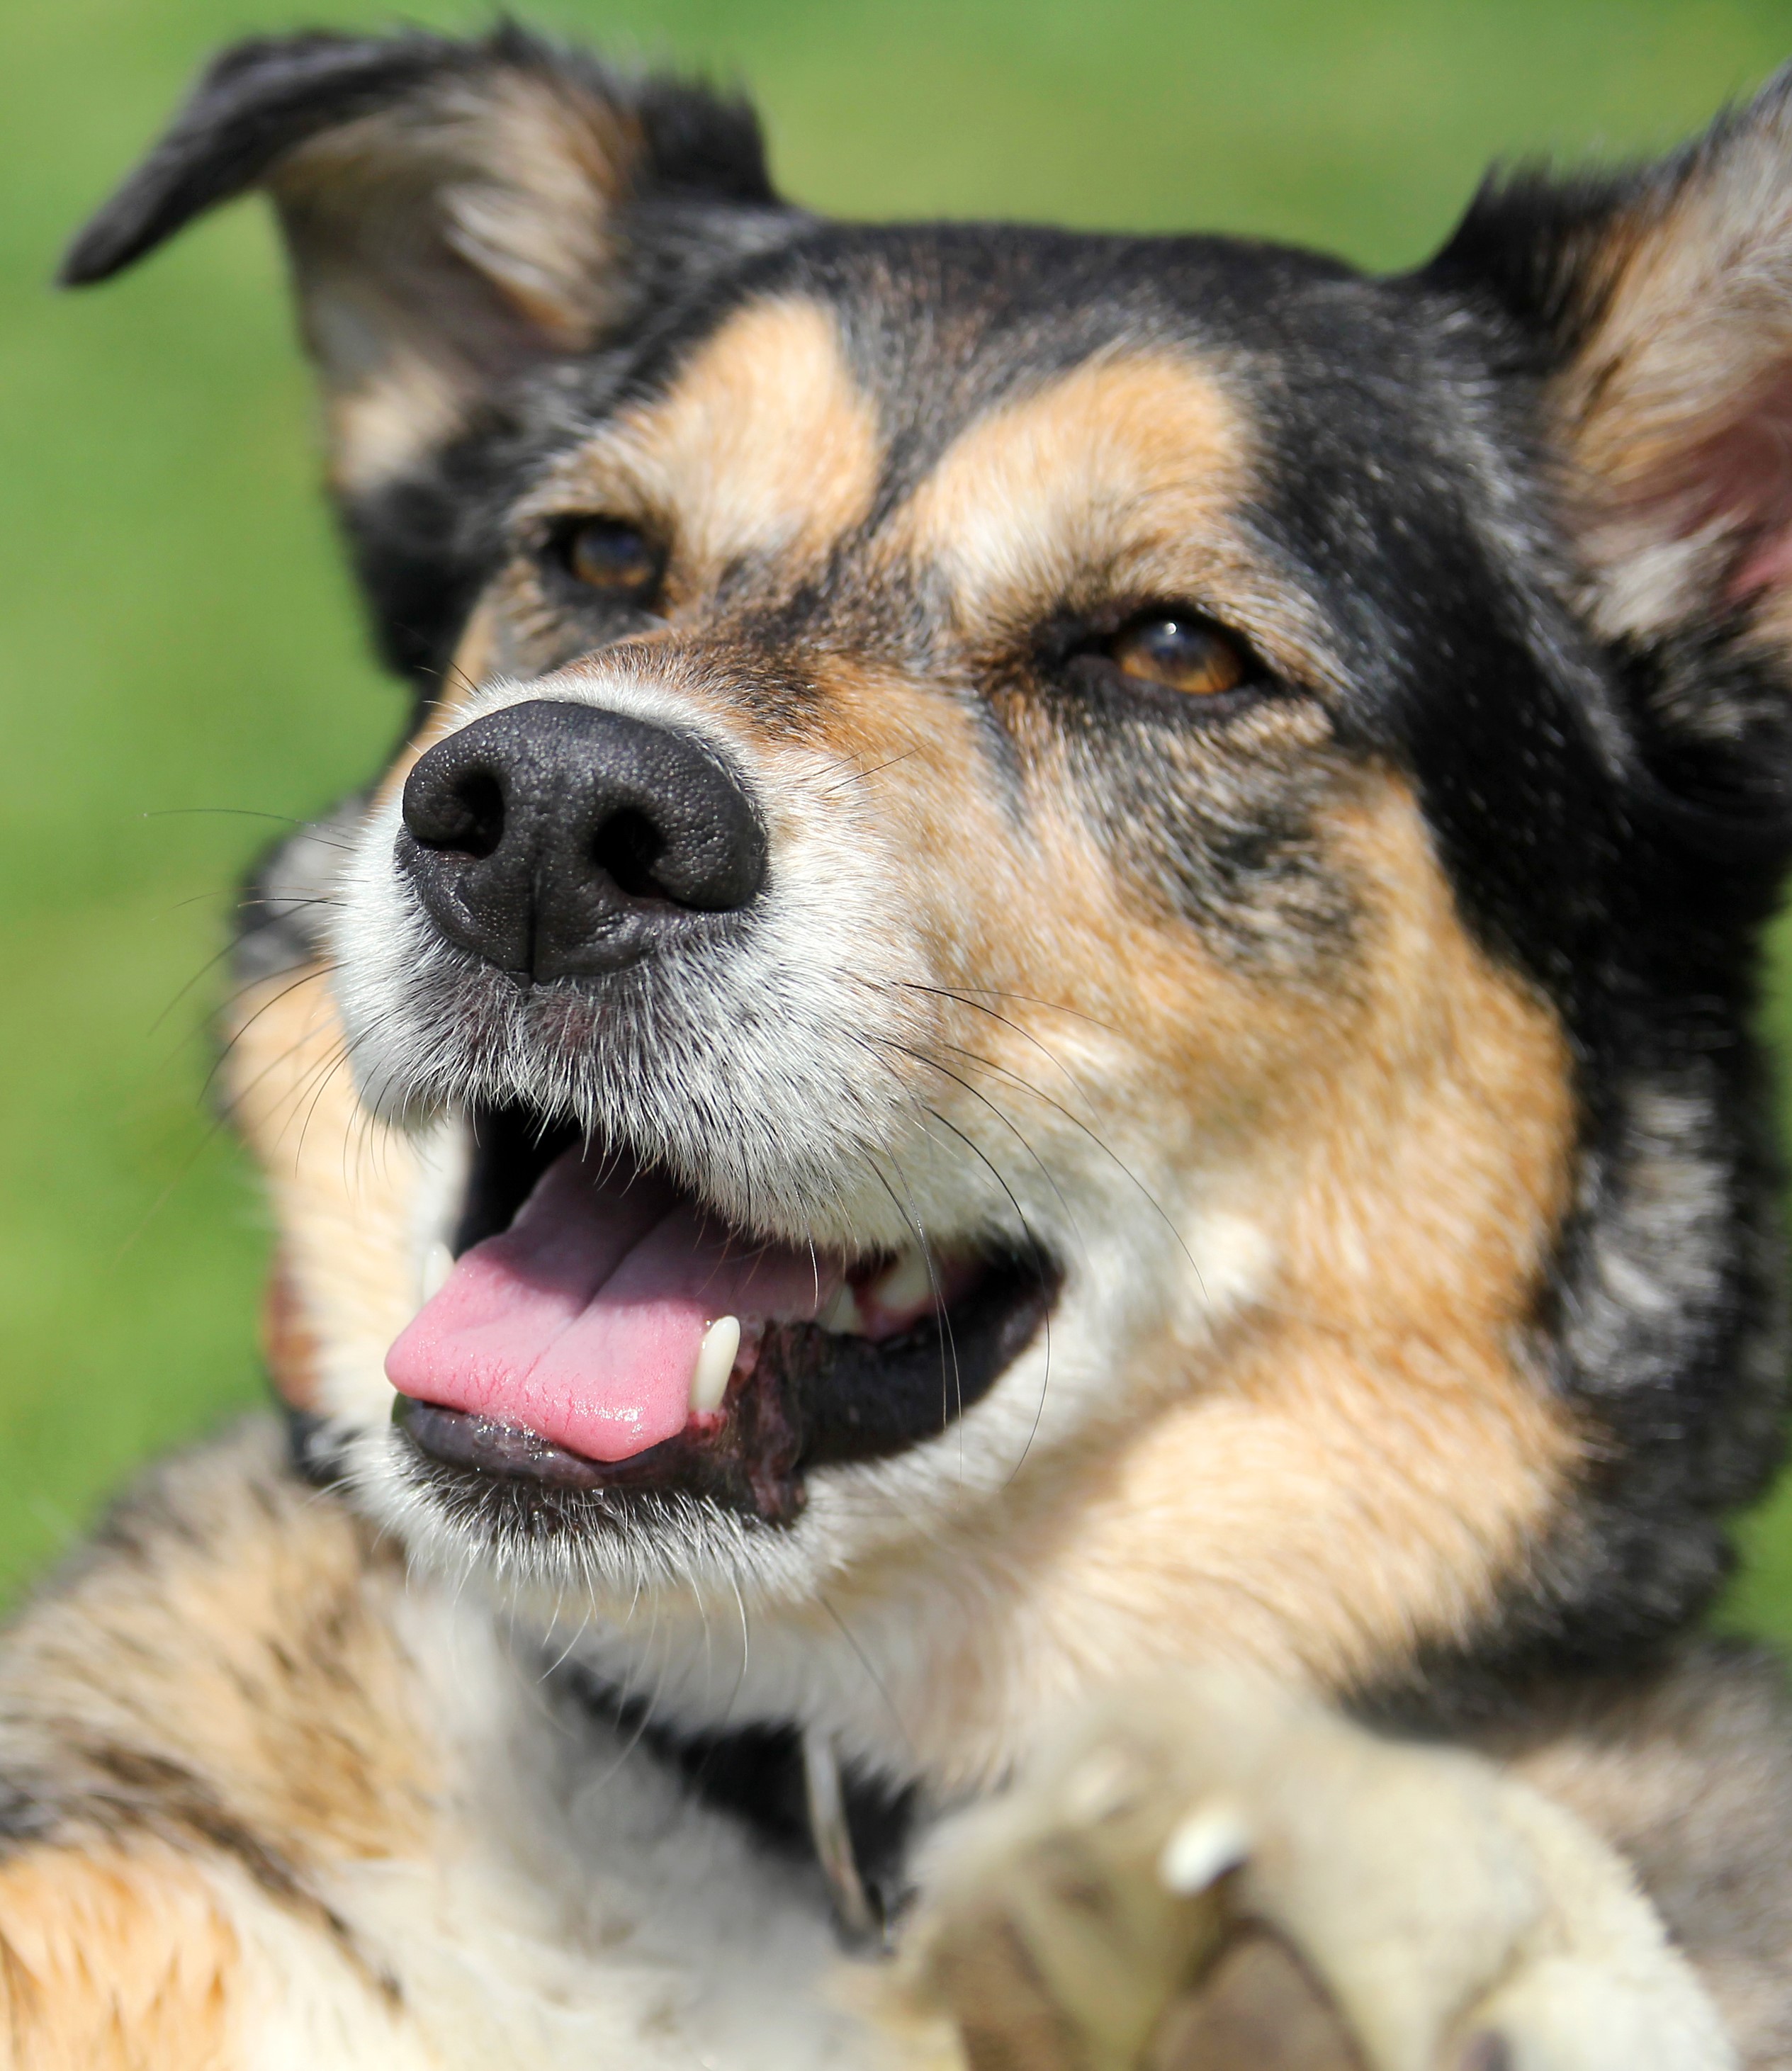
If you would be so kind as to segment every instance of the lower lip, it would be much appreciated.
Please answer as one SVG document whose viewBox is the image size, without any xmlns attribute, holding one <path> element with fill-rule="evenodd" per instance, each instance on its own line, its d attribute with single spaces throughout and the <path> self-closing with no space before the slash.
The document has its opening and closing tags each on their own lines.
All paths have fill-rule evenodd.
<svg viewBox="0 0 1792 2071">
<path fill-rule="evenodd" d="M 944 1317 L 935 1315 L 900 1337 L 880 1340 L 833 1335 L 810 1324 L 770 1326 L 753 1373 L 736 1381 L 721 1412 L 692 1418 L 682 1432 L 629 1458 L 609 1463 L 587 1458 L 515 1424 L 400 1396 L 393 1419 L 416 1454 L 437 1468 L 535 1500 L 584 1502 L 583 1512 L 598 1523 L 629 1500 L 682 1496 L 773 1526 L 793 1524 L 806 1503 L 807 1477 L 814 1469 L 885 1459 L 941 1435 L 979 1400 L 1037 1336 L 1058 1291 L 1056 1273 L 1002 1262 L 990 1266 Z"/>
</svg>

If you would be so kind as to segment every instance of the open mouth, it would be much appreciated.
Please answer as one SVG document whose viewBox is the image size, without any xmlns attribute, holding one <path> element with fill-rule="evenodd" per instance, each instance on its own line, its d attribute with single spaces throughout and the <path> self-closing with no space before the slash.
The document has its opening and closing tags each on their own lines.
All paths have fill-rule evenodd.
<svg viewBox="0 0 1792 2071">
<path fill-rule="evenodd" d="M 452 1267 L 388 1354 L 387 1372 L 400 1393 L 394 1419 L 418 1453 L 450 1474 L 558 1491 L 700 1498 L 771 1524 L 789 1524 L 802 1509 L 807 1473 L 818 1466 L 885 1458 L 940 1433 L 982 1396 L 1035 1337 L 1056 1294 L 1058 1275 L 1045 1261 L 994 1252 L 913 1245 L 862 1255 L 759 1241 L 730 1227 L 658 1170 L 519 1109 L 479 1114 L 469 1189 Z"/>
</svg>

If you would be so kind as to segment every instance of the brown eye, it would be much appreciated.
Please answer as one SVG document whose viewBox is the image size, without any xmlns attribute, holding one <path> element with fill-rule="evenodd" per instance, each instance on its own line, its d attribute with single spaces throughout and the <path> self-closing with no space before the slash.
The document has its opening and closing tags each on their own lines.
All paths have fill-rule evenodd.
<svg viewBox="0 0 1792 2071">
<path fill-rule="evenodd" d="M 1151 614 L 1135 620 L 1116 634 L 1107 647 L 1108 658 L 1123 675 L 1142 683 L 1196 697 L 1212 696 L 1240 687 L 1252 672 L 1241 651 L 1208 623 L 1194 615 Z"/>
<path fill-rule="evenodd" d="M 662 559 L 658 549 L 637 528 L 615 520 L 594 519 L 580 521 L 562 537 L 562 551 L 567 570 L 584 585 L 618 598 L 642 599 L 658 587 L 662 572 Z"/>
</svg>

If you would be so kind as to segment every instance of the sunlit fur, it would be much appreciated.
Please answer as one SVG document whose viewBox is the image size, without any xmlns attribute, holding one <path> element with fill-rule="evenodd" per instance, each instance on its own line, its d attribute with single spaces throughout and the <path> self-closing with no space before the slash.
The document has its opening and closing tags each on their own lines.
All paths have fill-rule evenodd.
<svg viewBox="0 0 1792 2071">
<path fill-rule="evenodd" d="M 12 1641 L 0 1734 L 0 1974 L 22 2065 L 79 2061 L 100 1990 L 66 1959 L 86 1919 L 155 2014 L 141 2062 L 1006 2066 L 1130 2065 L 1191 1980 L 1204 2064 L 1291 2015 L 1290 1964 L 1331 2054 L 1388 2071 L 1462 2062 L 1678 2071 L 1792 2063 L 1792 1740 L 1771 1669 L 1691 1636 L 1727 1571 L 1727 1514 L 1765 1482 L 1784 1400 L 1784 1300 L 1764 1078 L 1749 1027 L 1760 936 L 1792 847 L 1791 496 L 1772 461 L 1792 355 L 1784 86 L 1663 166 L 1598 181 L 1492 187 L 1430 268 L 1393 281 L 1270 248 L 994 228 L 827 225 L 775 196 L 746 110 L 505 31 L 482 42 L 309 37 L 228 53 L 162 148 L 76 244 L 68 277 L 99 280 L 247 184 L 274 196 L 326 403 L 332 485 L 384 651 L 419 690 L 411 737 L 367 789 L 266 858 L 246 896 L 221 1082 L 266 1180 L 277 1241 L 266 1335 L 297 1464 L 263 1425 L 166 1471 Z M 1037 1259 L 1056 1298 L 1034 1342 L 968 1405 L 942 1361 L 941 1428 L 871 1462 L 814 1467 L 782 1522 L 671 1493 L 625 1506 L 439 1470 L 392 1422 L 383 1359 L 461 1219 L 475 1111 L 512 1102 L 664 1169 L 747 1241 Z M 399 859 L 404 782 L 421 754 L 490 715 L 546 698 L 695 734 L 736 774 L 766 835 L 765 888 L 709 933 L 607 976 L 524 986 L 438 930 Z M 838 1974 L 816 1864 L 778 1856 L 618 1716 L 663 1736 L 793 1731 L 914 1803 L 916 1910 L 895 1969 Z M 1240 678 L 1211 699 L 1104 672 L 1105 642 L 1171 609 L 1224 628 Z M 584 518 L 638 527 L 666 565 L 661 593 L 633 603 L 577 584 L 554 543 Z M 1226 1840 L 1185 1908 L 1164 1887 L 1190 1823 Z M 1224 2012 L 1241 1948 L 1269 2011 Z M 182 1946 L 149 1915 L 164 1881 Z"/>
</svg>

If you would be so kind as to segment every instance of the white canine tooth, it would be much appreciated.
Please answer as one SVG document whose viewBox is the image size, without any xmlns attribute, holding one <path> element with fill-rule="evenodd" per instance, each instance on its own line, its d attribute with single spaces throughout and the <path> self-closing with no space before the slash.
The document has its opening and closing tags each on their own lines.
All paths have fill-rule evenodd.
<svg viewBox="0 0 1792 2071">
<path fill-rule="evenodd" d="M 867 1290 L 869 1298 L 882 1308 L 896 1313 L 928 1302 L 933 1294 L 933 1280 L 926 1255 L 917 1246 L 904 1251 Z"/>
<path fill-rule="evenodd" d="M 444 1242 L 438 1241 L 429 1245 L 424 1254 L 420 1269 L 421 1299 L 426 1303 L 439 1292 L 452 1273 L 455 1261 L 449 1247 Z"/>
<path fill-rule="evenodd" d="M 816 1321 L 821 1328 L 833 1334 L 862 1335 L 863 1327 L 856 1295 L 850 1282 L 843 1280 L 817 1314 Z"/>
<path fill-rule="evenodd" d="M 705 1332 L 695 1361 L 690 1388 L 690 1409 L 693 1413 L 711 1413 L 721 1408 L 741 1339 L 741 1324 L 739 1318 L 728 1315 L 711 1323 Z"/>
</svg>

